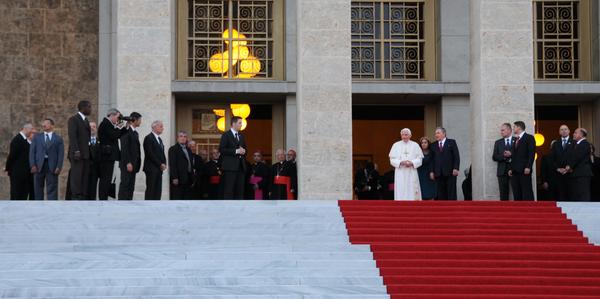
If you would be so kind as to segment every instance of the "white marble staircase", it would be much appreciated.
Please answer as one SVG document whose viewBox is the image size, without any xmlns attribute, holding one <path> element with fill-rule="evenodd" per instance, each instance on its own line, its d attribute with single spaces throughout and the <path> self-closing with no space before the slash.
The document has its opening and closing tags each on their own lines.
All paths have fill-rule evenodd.
<svg viewBox="0 0 600 299">
<path fill-rule="evenodd" d="M 370 299 L 389 298 L 368 246 L 351 245 L 336 201 L 249 201 L 73 202 L 16 202 L 0 201 L 0 298 L 280 298 L 353 298 Z"/>
</svg>

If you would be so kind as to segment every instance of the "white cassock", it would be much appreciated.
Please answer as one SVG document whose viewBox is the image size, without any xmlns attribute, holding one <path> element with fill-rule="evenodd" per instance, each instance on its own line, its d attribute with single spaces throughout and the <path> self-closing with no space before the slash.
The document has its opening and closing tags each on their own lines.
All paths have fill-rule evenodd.
<svg viewBox="0 0 600 299">
<path fill-rule="evenodd" d="M 394 194 L 394 200 L 422 200 L 421 192 L 417 168 L 422 165 L 423 154 L 421 148 L 416 142 L 410 141 L 407 142 L 399 141 L 394 143 L 389 154 L 391 164 L 395 169 Z M 411 161 L 414 167 L 406 167 L 399 164 L 404 161 Z"/>
</svg>

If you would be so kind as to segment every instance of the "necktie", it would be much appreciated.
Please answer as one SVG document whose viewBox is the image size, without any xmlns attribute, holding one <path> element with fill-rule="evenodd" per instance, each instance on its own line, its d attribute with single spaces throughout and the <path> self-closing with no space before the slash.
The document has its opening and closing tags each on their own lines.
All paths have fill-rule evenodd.
<svg viewBox="0 0 600 299">
<path fill-rule="evenodd" d="M 515 144 L 516 147 L 518 147 L 520 139 L 520 137 L 517 137 Z"/>
<path fill-rule="evenodd" d="M 239 141 L 239 135 L 237 132 L 235 135 L 236 140 Z"/>
<path fill-rule="evenodd" d="M 567 147 L 566 146 L 567 142 L 565 138 L 563 138 L 562 146 L 563 150 Z"/>
<path fill-rule="evenodd" d="M 505 142 L 505 146 L 506 148 L 510 148 L 510 139 L 508 138 L 506 138 Z"/>
<path fill-rule="evenodd" d="M 158 136 L 159 143 L 162 149 L 164 150 L 164 145 L 162 139 L 159 137 Z"/>
<path fill-rule="evenodd" d="M 441 152 L 443 148 L 443 144 L 440 140 L 439 145 L 439 149 Z"/>
<path fill-rule="evenodd" d="M 91 144 L 94 145 L 96 144 L 96 137 L 92 137 L 91 140 Z"/>
<path fill-rule="evenodd" d="M 47 160 L 48 156 L 48 150 L 50 142 L 50 137 L 48 133 L 45 133 L 45 157 Z"/>
</svg>

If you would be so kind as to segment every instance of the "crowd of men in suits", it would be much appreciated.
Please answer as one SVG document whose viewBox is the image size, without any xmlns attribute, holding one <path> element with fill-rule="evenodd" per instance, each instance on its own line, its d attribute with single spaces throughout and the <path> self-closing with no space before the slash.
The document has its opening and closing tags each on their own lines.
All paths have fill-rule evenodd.
<svg viewBox="0 0 600 299">
<path fill-rule="evenodd" d="M 183 131 L 177 132 L 177 143 L 166 150 L 161 136 L 165 127 L 161 121 L 154 121 L 151 125 L 151 133 L 145 136 L 141 144 L 138 129 L 142 123 L 142 114 L 134 112 L 125 117 L 116 109 L 109 109 L 99 126 L 88 118 L 93 110 L 90 101 L 81 101 L 78 105 L 78 112 L 68 119 L 68 146 L 67 155 L 70 165 L 65 198 L 69 200 L 107 200 L 110 196 L 122 200 L 133 200 L 136 176 L 141 171 L 145 172 L 146 181 L 145 200 L 161 200 L 162 180 L 165 171 L 169 177 L 170 199 L 293 199 L 297 198 L 296 154 L 294 150 L 284 151 L 279 149 L 276 154 L 277 162 L 270 167 L 266 165 L 261 152 L 253 152 L 253 164 L 247 160 L 245 139 L 241 132 L 242 119 L 234 116 L 231 120 L 231 129 L 223 134 L 219 147 L 211 150 L 210 154 L 204 150 L 197 151 L 196 143 Z M 11 142 L 5 169 L 10 178 L 11 200 L 42 199 L 58 200 L 58 177 L 63 168 L 65 142 L 54 130 L 54 119 L 47 118 L 42 121 L 43 132 L 38 133 L 32 123 L 26 123 Z M 117 190 L 113 173 L 116 162 L 120 170 L 120 182 Z M 142 149 L 144 154 L 142 163 Z"/>
<path fill-rule="evenodd" d="M 571 137 L 569 126 L 561 125 L 559 131 L 560 138 L 552 141 L 550 154 L 543 157 L 541 163 L 541 175 L 543 195 L 538 194 L 538 199 L 544 199 L 562 201 L 590 201 L 594 198 L 598 199 L 598 193 L 592 196 L 594 171 L 594 167 L 598 168 L 600 162 L 595 159 L 593 146 L 587 140 L 588 131 L 583 128 L 576 128 Z M 497 174 L 501 200 L 508 200 L 511 188 L 515 200 L 534 200 L 532 179 L 535 156 L 536 141 L 534 136 L 525 132 L 525 124 L 521 121 L 517 121 L 512 125 L 508 123 L 502 124 L 500 130 L 501 138 L 495 142 L 493 153 L 493 159 L 498 163 Z"/>
<path fill-rule="evenodd" d="M 587 129 L 577 128 L 572 135 L 567 125 L 561 125 L 559 131 L 560 138 L 552 141 L 550 153 L 541 159 L 541 190 L 538 199 L 543 200 L 572 201 L 589 201 L 600 200 L 600 158 L 596 156 L 594 146 L 587 141 Z M 506 122 L 500 126 L 501 139 L 495 140 L 492 157 L 497 164 L 497 175 L 500 197 L 504 201 L 509 200 L 511 191 L 513 200 L 535 200 L 533 179 L 536 156 L 536 143 L 534 135 L 527 133 L 525 122 L 517 121 L 512 124 Z M 419 140 L 424 156 L 422 166 L 418 168 L 419 178 L 423 199 L 456 200 L 456 178 L 459 173 L 460 157 L 456 140 L 446 138 L 446 130 L 438 127 L 435 132 L 436 142 L 430 142 L 426 136 Z M 354 181 L 355 193 L 359 199 L 393 199 L 394 169 L 380 176 L 376 165 L 369 163 L 365 167 L 357 170 Z M 471 200 L 471 174 L 470 169 L 466 171 L 467 175 L 462 187 L 465 200 Z"/>
</svg>

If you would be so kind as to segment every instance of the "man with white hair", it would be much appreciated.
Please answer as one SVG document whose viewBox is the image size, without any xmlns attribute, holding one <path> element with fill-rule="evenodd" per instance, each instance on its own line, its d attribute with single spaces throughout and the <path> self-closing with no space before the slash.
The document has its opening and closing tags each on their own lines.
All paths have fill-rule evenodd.
<svg viewBox="0 0 600 299">
<path fill-rule="evenodd" d="M 144 155 L 145 153 L 143 170 L 146 176 L 146 185 L 145 200 L 160 200 L 162 191 L 162 176 L 167 167 L 166 163 L 165 148 L 164 144 L 160 136 L 164 130 L 164 126 L 162 122 L 157 120 L 152 123 L 151 126 L 152 132 L 145 137 L 143 143 Z"/>
<path fill-rule="evenodd" d="M 395 169 L 394 190 L 394 200 L 421 200 L 421 192 L 417 168 L 422 165 L 423 154 L 419 145 L 415 142 L 410 140 L 412 134 L 410 129 L 404 128 L 401 132 L 401 136 L 402 140 L 394 143 L 389 153 L 390 163 Z"/>
<path fill-rule="evenodd" d="M 9 154 L 5 166 L 5 171 L 8 175 L 10 179 L 10 200 L 22 200 L 33 199 L 33 177 L 31 173 L 29 164 L 30 138 L 34 129 L 33 125 L 30 122 L 23 124 L 19 133 L 11 140 Z"/>
<path fill-rule="evenodd" d="M 121 136 L 127 133 L 128 129 L 128 124 L 122 120 L 120 111 L 114 108 L 108 110 L 105 118 L 103 119 L 98 128 L 97 138 L 100 145 L 99 181 L 98 194 L 99 200 L 107 200 L 111 191 L 117 191 L 115 190 L 111 190 L 111 183 L 113 179 L 113 174 L 115 163 L 115 161 L 120 161 L 121 155 L 118 142 Z M 116 197 L 116 194 L 111 194 L 111 197 Z"/>
</svg>

